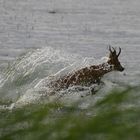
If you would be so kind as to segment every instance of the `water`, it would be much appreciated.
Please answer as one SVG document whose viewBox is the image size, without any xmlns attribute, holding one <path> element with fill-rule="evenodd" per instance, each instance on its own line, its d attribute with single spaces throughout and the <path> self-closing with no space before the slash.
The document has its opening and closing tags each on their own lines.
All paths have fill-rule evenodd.
<svg viewBox="0 0 140 140">
<path fill-rule="evenodd" d="M 135 86 L 139 84 L 139 70 L 140 66 L 138 65 L 140 60 L 139 52 L 140 36 L 140 19 L 139 15 L 140 11 L 139 7 L 140 3 L 138 0 L 131 1 L 111 0 L 104 2 L 100 0 L 94 0 L 92 1 L 88 0 L 84 1 L 78 0 L 71 0 L 67 1 L 63 0 L 43 0 L 39 1 L 35 0 L 27 1 L 29 0 L 10 0 L 12 1 L 4 0 L 0 0 L 0 67 L 1 70 L 0 75 L 1 89 L 0 98 L 8 98 L 14 100 L 14 101 L 31 89 L 43 79 L 47 78 L 48 76 L 53 75 L 69 66 L 73 71 L 74 69 L 71 65 L 77 66 L 83 65 L 85 59 L 88 59 L 90 65 L 93 64 L 89 60 L 94 58 L 98 60 L 108 54 L 107 45 L 110 44 L 117 47 L 120 46 L 122 49 L 122 53 L 120 57 L 120 61 L 125 68 L 125 72 L 121 73 L 112 73 L 109 75 L 105 76 L 105 80 L 108 80 L 111 88 L 113 83 L 121 83 L 122 86 L 131 85 Z M 60 73 L 65 74 L 65 70 Z"/>
<path fill-rule="evenodd" d="M 76 134 L 75 139 L 99 139 L 108 138 L 107 135 L 110 134 L 110 139 L 139 139 L 139 108 L 140 104 L 139 99 L 139 88 L 134 89 L 130 87 L 139 87 L 140 83 L 140 50 L 139 46 L 140 42 L 140 0 L 109 0 L 105 1 L 101 0 L 0 0 L 0 115 L 0 138 L 7 139 L 19 139 L 22 135 L 24 139 L 40 139 L 44 138 L 53 139 L 66 139 L 70 132 L 69 139 Z M 90 91 L 90 87 L 71 87 L 65 90 L 62 90 L 50 96 L 51 90 L 47 85 L 51 80 L 54 80 L 71 72 L 84 67 L 105 62 L 109 53 L 108 48 L 109 43 L 115 47 L 122 47 L 122 52 L 119 58 L 121 64 L 125 67 L 125 71 L 121 72 L 111 72 L 105 75 L 102 79 L 103 83 L 100 85 L 92 85 L 97 91 L 95 95 L 91 95 Z M 112 124 L 111 119 L 116 123 L 112 126 L 107 124 Z M 126 92 L 129 97 L 124 98 Z M 115 116 L 111 113 L 115 111 Z M 115 88 L 114 92 L 111 91 Z M 91 117 L 93 120 L 88 119 Z M 118 90 L 123 92 L 117 92 Z M 106 128 L 104 130 L 102 126 Z M 83 90 L 78 90 L 80 88 Z"/>
</svg>

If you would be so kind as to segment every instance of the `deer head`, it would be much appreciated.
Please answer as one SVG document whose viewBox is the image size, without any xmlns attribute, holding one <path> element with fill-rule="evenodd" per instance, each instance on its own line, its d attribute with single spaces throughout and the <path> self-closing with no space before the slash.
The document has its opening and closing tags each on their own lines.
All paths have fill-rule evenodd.
<svg viewBox="0 0 140 140">
<path fill-rule="evenodd" d="M 110 53 L 108 62 L 107 63 L 112 66 L 113 70 L 121 71 L 125 70 L 124 69 L 120 63 L 118 59 L 119 56 L 121 52 L 121 48 L 119 48 L 119 52 L 117 53 L 115 48 L 114 48 L 109 45 L 109 49 Z"/>
</svg>

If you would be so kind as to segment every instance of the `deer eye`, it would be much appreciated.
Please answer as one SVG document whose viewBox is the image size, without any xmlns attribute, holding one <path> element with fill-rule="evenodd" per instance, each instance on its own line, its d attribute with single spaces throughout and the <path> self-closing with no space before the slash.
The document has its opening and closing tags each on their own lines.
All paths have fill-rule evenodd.
<svg viewBox="0 0 140 140">
<path fill-rule="evenodd" d="M 112 67 L 114 66 L 110 65 L 110 69 L 114 68 Z"/>
</svg>

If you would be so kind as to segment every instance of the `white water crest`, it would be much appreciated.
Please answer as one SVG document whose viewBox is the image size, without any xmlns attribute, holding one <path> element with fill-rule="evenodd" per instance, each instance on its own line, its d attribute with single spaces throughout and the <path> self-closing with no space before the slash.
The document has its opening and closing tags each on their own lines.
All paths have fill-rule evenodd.
<svg viewBox="0 0 140 140">
<path fill-rule="evenodd" d="M 140 0 L 131 1 L 133 0 L 116 0 L 118 1 L 109 0 L 105 1 L 101 0 L 72 0 L 68 1 L 64 0 L 19 0 L 18 1 L 12 0 L 1 0 L 0 3 L 0 68 L 0 103 L 2 101 L 0 108 L 6 108 L 7 103 L 9 109 L 31 103 L 35 103 L 39 100 L 55 101 L 60 99 L 66 103 L 81 99 L 81 95 L 84 99 L 83 104 L 89 104 L 89 102 L 96 102 L 96 99 L 101 98 L 111 89 L 118 87 L 134 86 L 139 85 L 140 81 L 140 54 L 140 46 L 139 48 L 140 41 L 140 22 L 139 18 L 140 8 Z M 98 92 L 93 96 L 85 96 L 89 94 L 89 87 L 72 87 L 66 90 L 62 90 L 56 94 L 49 96 L 53 89 L 47 88 L 47 83 L 71 72 L 86 66 L 90 66 L 94 64 L 99 64 L 105 62 L 109 58 L 99 59 L 104 55 L 109 53 L 107 48 L 108 44 L 112 45 L 114 47 L 122 47 L 122 52 L 119 58 L 120 62 L 125 69 L 123 73 L 117 72 L 113 72 L 109 73 L 102 78 L 104 85 L 100 87 L 98 85 L 94 85 Z M 82 91 L 77 91 L 77 88 L 85 89 Z M 85 98 L 89 98 L 88 102 L 85 102 Z M 9 100 L 13 102 L 9 107 Z M 29 53 L 22 54 L 26 51 Z M 39 47 L 44 46 L 44 49 Z M 57 13 L 48 12 L 53 11 Z"/>
<path fill-rule="evenodd" d="M 63 50 L 59 50 L 51 48 L 52 47 L 46 47 L 48 48 L 37 49 L 31 52 L 29 52 L 16 60 L 15 62 L 11 64 L 11 66 L 7 68 L 6 72 L 3 74 L 3 78 L 0 85 L 1 87 L 1 93 L 0 95 L 2 99 L 6 99 L 11 100 L 15 103 L 8 108 L 12 108 L 16 106 L 21 106 L 27 104 L 36 102 L 41 99 L 44 98 L 49 101 L 55 100 L 59 100 L 60 98 L 65 97 L 66 99 L 70 98 L 75 100 L 77 96 L 77 99 L 87 95 L 90 91 L 90 87 L 73 87 L 66 90 L 61 90 L 61 91 L 54 94 L 52 94 L 54 89 L 50 89 L 47 85 L 52 81 L 60 78 L 67 74 L 82 68 L 85 67 L 102 63 L 106 61 L 107 57 L 98 60 L 94 58 L 90 57 L 91 58 L 85 58 L 80 56 L 76 54 L 71 54 Z M 94 87 L 98 89 L 98 85 L 94 85 Z"/>
</svg>

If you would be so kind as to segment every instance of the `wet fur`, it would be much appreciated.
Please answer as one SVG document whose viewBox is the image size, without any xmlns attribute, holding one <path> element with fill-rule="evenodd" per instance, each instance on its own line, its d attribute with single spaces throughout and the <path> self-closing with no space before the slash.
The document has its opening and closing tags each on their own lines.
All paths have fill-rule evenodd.
<svg viewBox="0 0 140 140">
<path fill-rule="evenodd" d="M 71 86 L 77 85 L 86 86 L 90 86 L 90 85 L 95 83 L 100 84 L 100 81 L 103 76 L 104 75 L 114 70 L 121 71 L 125 70 L 124 69 L 121 65 L 118 59 L 119 54 L 120 56 L 121 50 L 119 47 L 119 53 L 117 54 L 115 49 L 113 47 L 109 46 L 109 50 L 110 52 L 108 61 L 104 63 L 99 65 L 95 65 L 88 67 L 83 68 L 79 70 L 73 72 L 59 79 L 54 82 L 50 83 L 51 87 L 53 87 L 58 90 L 63 88 L 67 88 Z"/>
</svg>

